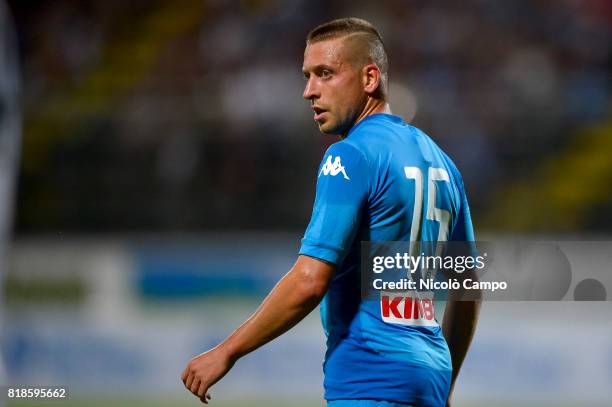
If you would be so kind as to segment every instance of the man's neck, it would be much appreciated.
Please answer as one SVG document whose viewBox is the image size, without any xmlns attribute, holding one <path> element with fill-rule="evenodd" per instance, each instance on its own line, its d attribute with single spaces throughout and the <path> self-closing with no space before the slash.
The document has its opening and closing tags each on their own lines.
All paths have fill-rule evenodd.
<svg viewBox="0 0 612 407">
<path fill-rule="evenodd" d="M 356 119 L 355 125 L 366 117 L 370 115 L 381 113 L 392 114 L 390 106 L 385 100 L 369 97 L 363 110 L 359 117 Z"/>
<path fill-rule="evenodd" d="M 352 127 L 356 125 L 365 118 L 370 115 L 381 113 L 392 114 L 389 103 L 381 99 L 371 98 L 373 97 L 369 97 L 361 113 L 355 122 Z M 343 139 L 348 135 L 349 130 L 344 134 L 339 135 L 340 138 Z"/>
</svg>

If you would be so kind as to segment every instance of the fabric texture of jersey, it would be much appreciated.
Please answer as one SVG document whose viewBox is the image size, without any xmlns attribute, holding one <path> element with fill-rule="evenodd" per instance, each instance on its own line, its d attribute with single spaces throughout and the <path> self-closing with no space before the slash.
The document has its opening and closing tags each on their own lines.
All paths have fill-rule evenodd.
<svg viewBox="0 0 612 407">
<path fill-rule="evenodd" d="M 332 400 L 327 402 L 327 407 L 415 407 L 415 405 L 411 403 L 410 404 L 404 403 L 391 402 L 378 400 L 354 400 Z"/>
<path fill-rule="evenodd" d="M 452 369 L 449 351 L 437 321 L 426 324 L 406 322 L 392 323 L 381 315 L 381 300 L 364 299 L 361 294 L 360 242 L 410 241 L 415 208 L 422 211 L 416 240 L 425 241 L 449 240 L 470 241 L 474 239 L 468 204 L 461 176 L 452 161 L 426 134 L 394 115 L 376 114 L 367 117 L 353 127 L 345 139 L 334 144 L 327 150 L 319 167 L 315 202 L 311 219 L 303 239 L 299 253 L 337 265 L 336 273 L 321 306 L 321 316 L 327 340 L 327 349 L 324 365 L 324 386 L 326 400 L 383 400 L 420 406 L 444 406 L 449 390 Z M 421 204 L 414 198 L 421 196 Z"/>
</svg>

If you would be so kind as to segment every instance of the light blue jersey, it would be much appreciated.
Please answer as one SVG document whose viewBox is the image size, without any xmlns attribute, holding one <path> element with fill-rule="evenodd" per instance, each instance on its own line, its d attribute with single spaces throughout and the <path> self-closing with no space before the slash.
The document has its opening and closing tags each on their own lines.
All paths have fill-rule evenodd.
<svg viewBox="0 0 612 407">
<path fill-rule="evenodd" d="M 324 364 L 325 382 L 325 399 L 330 400 L 353 400 L 360 399 L 383 400 L 413 404 L 417 406 L 444 406 L 449 390 L 452 369 L 449 351 L 434 312 L 433 299 L 418 295 L 398 299 L 382 296 L 374 301 L 362 297 L 360 260 L 361 242 L 406 241 L 470 241 L 474 239 L 469 209 L 461 177 L 454 164 L 428 136 L 395 115 L 375 114 L 367 117 L 353 127 L 345 139 L 334 144 L 328 149 L 319 168 L 316 196 L 312 217 L 303 239 L 300 253 L 337 265 L 337 269 L 329 290 L 321 305 L 321 315 L 327 339 L 327 350 Z"/>
</svg>

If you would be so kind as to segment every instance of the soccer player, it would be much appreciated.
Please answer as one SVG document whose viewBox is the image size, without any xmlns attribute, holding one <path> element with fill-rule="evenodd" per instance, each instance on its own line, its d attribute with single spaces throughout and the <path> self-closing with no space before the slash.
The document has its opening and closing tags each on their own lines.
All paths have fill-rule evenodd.
<svg viewBox="0 0 612 407">
<path fill-rule="evenodd" d="M 324 365 L 325 398 L 329 407 L 356 406 L 423 406 L 442 407 L 450 404 L 450 394 L 474 332 L 479 304 L 473 301 L 457 301 L 450 296 L 441 328 L 429 309 L 398 313 L 397 302 L 370 301 L 361 295 L 360 252 L 362 241 L 470 241 L 474 240 L 468 204 L 461 177 L 453 163 L 427 135 L 392 114 L 387 99 L 387 57 L 380 34 L 369 22 L 347 17 L 324 24 L 308 33 L 302 71 L 306 82 L 303 97 L 310 102 L 321 133 L 340 136 L 340 140 L 328 149 L 319 168 L 314 209 L 295 265 L 277 284 L 254 314 L 218 346 L 192 359 L 182 374 L 183 384 L 206 404 L 209 388 L 226 374 L 238 359 L 290 329 L 321 303 L 321 312 L 328 345 Z M 417 298 L 403 298 L 404 306 L 407 301 L 418 303 Z"/>
</svg>

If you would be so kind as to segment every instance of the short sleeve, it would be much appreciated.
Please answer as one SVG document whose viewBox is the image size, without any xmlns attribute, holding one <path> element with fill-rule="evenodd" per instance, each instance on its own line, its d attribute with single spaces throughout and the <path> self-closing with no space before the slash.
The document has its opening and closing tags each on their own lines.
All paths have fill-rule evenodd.
<svg viewBox="0 0 612 407">
<path fill-rule="evenodd" d="M 461 202 L 456 223 L 451 235 L 450 241 L 471 242 L 475 240 L 470 210 L 468 200 L 462 184 L 461 187 Z"/>
<path fill-rule="evenodd" d="M 367 204 L 369 189 L 369 180 L 368 166 L 361 152 L 351 145 L 344 142 L 338 142 L 327 150 L 319 167 L 315 201 L 311 218 L 303 239 L 299 254 L 317 258 L 336 265 L 340 264 L 351 246 L 361 223 L 363 209 Z"/>
<path fill-rule="evenodd" d="M 461 202 L 456 222 L 449 241 L 456 242 L 450 246 L 456 255 L 468 255 L 474 257 L 480 256 L 475 240 L 470 210 L 466 193 L 462 181 L 460 187 L 461 196 Z"/>
</svg>

